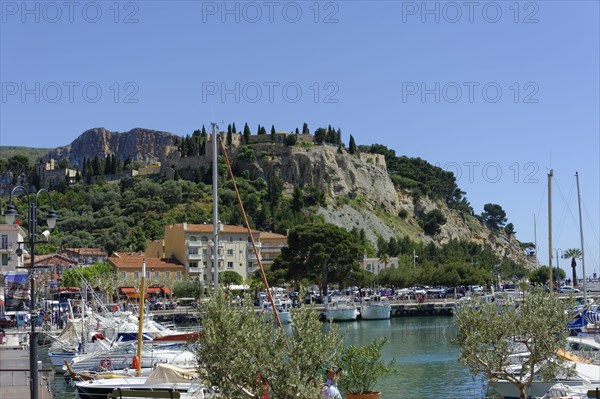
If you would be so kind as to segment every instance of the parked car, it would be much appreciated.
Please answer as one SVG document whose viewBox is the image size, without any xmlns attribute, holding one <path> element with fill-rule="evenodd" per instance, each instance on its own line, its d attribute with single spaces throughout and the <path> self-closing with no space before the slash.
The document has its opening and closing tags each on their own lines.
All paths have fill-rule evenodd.
<svg viewBox="0 0 600 399">
<path fill-rule="evenodd" d="M 580 290 L 576 288 L 569 286 L 562 286 L 564 287 L 559 288 L 559 293 L 580 293 Z"/>
</svg>

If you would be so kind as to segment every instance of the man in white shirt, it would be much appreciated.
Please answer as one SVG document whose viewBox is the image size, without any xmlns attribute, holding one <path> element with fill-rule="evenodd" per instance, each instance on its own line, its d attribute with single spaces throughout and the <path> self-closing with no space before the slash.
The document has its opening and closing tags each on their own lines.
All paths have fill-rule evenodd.
<svg viewBox="0 0 600 399">
<path fill-rule="evenodd" d="M 327 379 L 323 387 L 320 395 L 321 399 L 343 399 L 337 385 L 337 382 L 339 379 L 341 371 L 337 366 L 331 366 L 326 372 Z"/>
</svg>

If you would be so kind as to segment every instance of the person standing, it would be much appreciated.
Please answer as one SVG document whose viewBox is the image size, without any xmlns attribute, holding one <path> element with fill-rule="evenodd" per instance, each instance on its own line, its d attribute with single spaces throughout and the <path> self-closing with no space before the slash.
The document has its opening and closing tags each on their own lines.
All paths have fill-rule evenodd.
<svg viewBox="0 0 600 399">
<path fill-rule="evenodd" d="M 340 375 L 341 369 L 336 366 L 332 366 L 326 370 L 326 381 L 322 388 L 320 398 L 323 399 L 342 399 L 341 394 L 337 385 Z"/>
</svg>

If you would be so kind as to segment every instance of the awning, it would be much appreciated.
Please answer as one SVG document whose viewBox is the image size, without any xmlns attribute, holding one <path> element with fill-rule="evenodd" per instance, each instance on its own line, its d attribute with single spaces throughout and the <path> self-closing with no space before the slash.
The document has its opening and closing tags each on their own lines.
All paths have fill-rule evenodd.
<svg viewBox="0 0 600 399">
<path fill-rule="evenodd" d="M 130 294 L 135 293 L 137 292 L 136 288 L 132 287 L 119 287 L 119 292 L 122 294 Z"/>
<path fill-rule="evenodd" d="M 159 287 L 149 287 L 146 291 L 146 293 L 151 294 L 160 294 L 161 292 L 161 288 Z"/>
<path fill-rule="evenodd" d="M 170 288 L 165 286 L 165 287 L 162 288 L 164 292 L 165 295 L 169 295 L 170 297 L 171 293 Z"/>
</svg>

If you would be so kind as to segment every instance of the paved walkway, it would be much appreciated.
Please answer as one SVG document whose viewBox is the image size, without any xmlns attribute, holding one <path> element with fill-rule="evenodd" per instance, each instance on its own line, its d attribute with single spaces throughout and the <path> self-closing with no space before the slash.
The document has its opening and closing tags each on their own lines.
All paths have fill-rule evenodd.
<svg viewBox="0 0 600 399">
<path fill-rule="evenodd" d="M 30 393 L 29 350 L 23 348 L 28 346 L 21 344 L 28 341 L 28 334 L 20 334 L 15 330 L 7 330 L 3 342 L 0 346 L 0 399 L 24 399 L 30 397 Z M 39 381 L 39 395 L 40 399 L 53 399 L 46 385 L 46 379 L 42 372 Z"/>
</svg>

